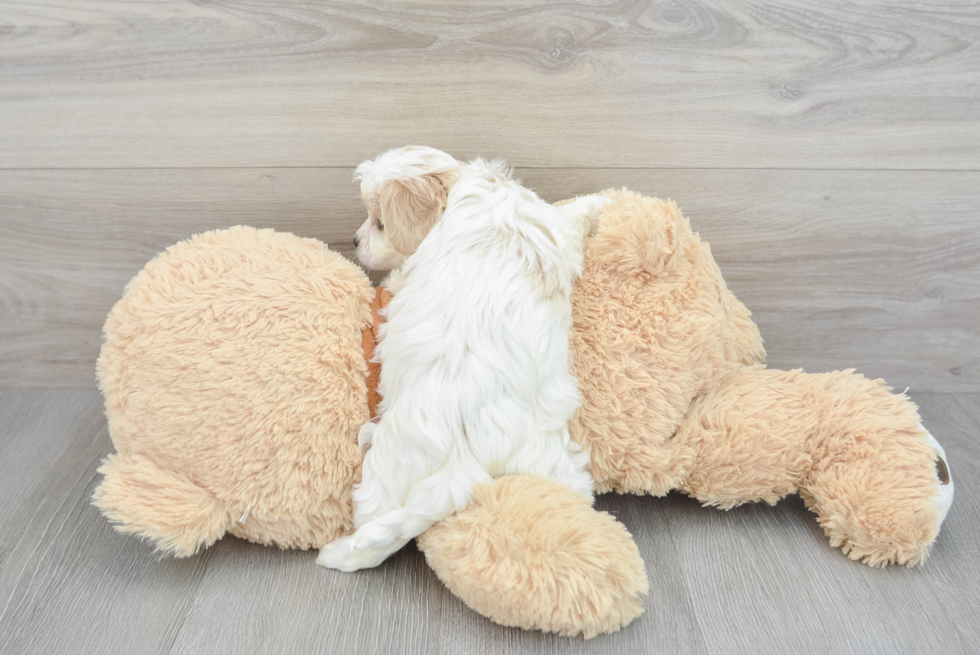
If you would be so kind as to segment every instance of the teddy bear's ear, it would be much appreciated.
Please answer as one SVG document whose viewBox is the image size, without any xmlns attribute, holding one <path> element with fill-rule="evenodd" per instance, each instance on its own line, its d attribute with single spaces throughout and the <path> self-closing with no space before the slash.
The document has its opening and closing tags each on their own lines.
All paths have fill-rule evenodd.
<svg viewBox="0 0 980 655">
<path fill-rule="evenodd" d="M 106 477 L 94 493 L 92 501 L 120 532 L 133 534 L 149 540 L 160 550 L 178 557 L 187 557 L 210 545 L 223 536 L 234 523 L 234 518 L 227 508 L 209 492 L 179 474 L 163 470 L 146 457 L 114 454 L 105 460 L 98 472 Z"/>
<path fill-rule="evenodd" d="M 634 275 L 644 272 L 654 276 L 660 276 L 682 264 L 674 257 L 686 248 L 697 245 L 698 241 L 691 231 L 689 223 L 674 202 L 643 196 L 624 188 L 606 190 L 601 193 L 613 201 L 605 211 L 596 237 L 591 244 L 591 258 L 604 263 L 625 274 Z"/>
</svg>

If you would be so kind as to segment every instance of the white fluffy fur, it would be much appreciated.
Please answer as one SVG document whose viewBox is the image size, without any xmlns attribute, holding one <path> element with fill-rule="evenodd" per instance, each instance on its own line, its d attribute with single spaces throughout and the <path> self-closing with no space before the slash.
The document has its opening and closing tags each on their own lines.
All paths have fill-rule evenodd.
<svg viewBox="0 0 980 655">
<path fill-rule="evenodd" d="M 584 497 L 592 497 L 592 479 L 587 471 L 588 455 L 570 440 L 567 424 L 580 401 L 577 383 L 568 368 L 572 286 L 581 271 L 583 240 L 607 200 L 588 195 L 560 208 L 548 204 L 513 180 L 502 162 L 473 161 L 462 166 L 440 151 L 416 148 L 390 152 L 358 169 L 366 202 L 384 180 L 457 166 L 458 176 L 448 192 L 446 210 L 413 255 L 403 256 L 384 243 L 384 232 L 370 229 L 372 218 L 361 228 L 359 253 L 371 266 L 401 265 L 391 278 L 398 288 L 388 307 L 377 356 L 382 365 L 380 421 L 364 425 L 359 438 L 364 454 L 362 482 L 354 491 L 356 532 L 324 546 L 317 561 L 323 566 L 348 571 L 376 566 L 418 534 L 469 503 L 474 485 L 506 474 L 537 473 L 567 484 Z"/>
</svg>

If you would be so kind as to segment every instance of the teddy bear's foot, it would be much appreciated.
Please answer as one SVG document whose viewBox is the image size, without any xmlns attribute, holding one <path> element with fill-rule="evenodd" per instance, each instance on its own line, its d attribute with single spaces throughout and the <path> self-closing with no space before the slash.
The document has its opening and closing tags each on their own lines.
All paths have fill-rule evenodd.
<svg viewBox="0 0 980 655">
<path fill-rule="evenodd" d="M 936 530 L 938 534 L 952 504 L 954 496 L 955 487 L 952 474 L 945 451 L 936 439 L 920 423 L 919 427 L 925 432 L 928 443 L 934 449 L 936 456 L 934 485 L 937 491 L 933 503 L 937 511 L 937 523 Z"/>
<path fill-rule="evenodd" d="M 502 625 L 541 630 L 569 636 L 582 635 L 586 638 L 619 630 L 643 612 L 642 597 L 649 589 L 642 559 L 628 531 L 609 514 L 596 512 L 588 501 L 567 486 L 537 475 L 505 476 L 475 489 L 473 504 L 430 528 L 418 538 L 418 545 L 441 580 L 472 609 Z"/>
<path fill-rule="evenodd" d="M 873 457 L 846 467 L 833 467 L 820 475 L 800 493 L 815 512 L 832 545 L 840 548 L 849 558 L 862 561 L 872 566 L 882 566 L 893 563 L 910 566 L 923 564 L 953 501 L 954 485 L 945 452 L 941 445 L 919 424 L 921 431 L 917 439 L 926 441 L 926 448 L 910 449 L 906 455 L 907 461 L 895 467 Z M 922 451 L 921 455 L 928 467 L 925 475 L 917 475 L 911 460 L 918 456 L 917 451 Z"/>
</svg>

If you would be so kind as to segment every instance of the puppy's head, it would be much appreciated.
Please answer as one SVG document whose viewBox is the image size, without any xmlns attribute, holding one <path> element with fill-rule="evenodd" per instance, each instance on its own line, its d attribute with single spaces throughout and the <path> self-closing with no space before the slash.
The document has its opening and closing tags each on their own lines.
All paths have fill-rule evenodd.
<svg viewBox="0 0 980 655">
<path fill-rule="evenodd" d="M 409 146 L 388 151 L 373 160 L 362 162 L 355 171 L 355 181 L 360 181 L 362 198 L 368 212 L 368 218 L 353 237 L 358 259 L 368 268 L 376 270 L 390 270 L 400 267 L 415 250 L 441 217 L 446 207 L 449 190 L 458 177 L 459 163 L 450 155 L 432 148 L 417 146 Z"/>
</svg>

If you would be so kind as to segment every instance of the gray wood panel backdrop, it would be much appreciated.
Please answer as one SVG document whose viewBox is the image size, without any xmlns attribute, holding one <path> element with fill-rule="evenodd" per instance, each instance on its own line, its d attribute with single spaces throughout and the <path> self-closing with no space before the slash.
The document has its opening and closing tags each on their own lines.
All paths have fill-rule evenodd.
<svg viewBox="0 0 980 655">
<path fill-rule="evenodd" d="M 980 391 L 980 8 L 973 2 L 906 2 L 883 5 L 830 1 L 498 3 L 307 3 L 267 0 L 215 2 L 127 2 L 2 0 L 0 18 L 0 386 L 92 387 L 102 321 L 128 279 L 157 251 L 196 232 L 246 222 L 324 239 L 344 253 L 363 212 L 350 178 L 353 165 L 389 147 L 413 142 L 436 146 L 459 156 L 503 156 L 516 166 L 523 180 L 549 199 L 620 185 L 676 200 L 709 242 L 733 290 L 756 314 L 774 366 L 826 370 L 848 366 L 919 392 Z"/>
</svg>

